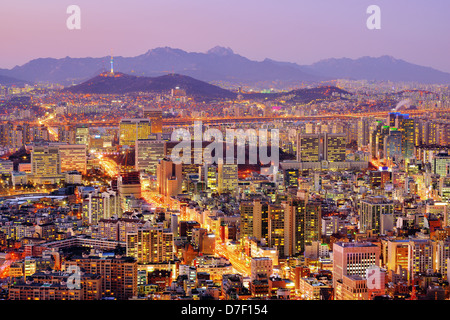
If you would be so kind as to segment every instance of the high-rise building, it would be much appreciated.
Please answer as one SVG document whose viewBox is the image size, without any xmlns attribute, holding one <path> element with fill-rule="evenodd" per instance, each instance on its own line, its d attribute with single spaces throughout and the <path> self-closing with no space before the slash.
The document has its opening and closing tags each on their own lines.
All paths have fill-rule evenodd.
<svg viewBox="0 0 450 320">
<path fill-rule="evenodd" d="M 162 158 L 159 162 L 157 166 L 157 178 L 158 192 L 163 195 L 168 197 L 177 195 L 181 192 L 182 188 L 182 177 L 181 164 L 176 164 L 171 160 L 167 158 Z"/>
<path fill-rule="evenodd" d="M 370 267 L 375 266 L 379 266 L 380 262 L 380 249 L 377 245 L 367 242 L 338 242 L 333 244 L 333 287 L 337 289 L 338 282 L 342 282 L 344 276 L 358 275 L 362 277 L 366 277 L 366 270 Z"/>
<path fill-rule="evenodd" d="M 447 153 L 439 153 L 434 156 L 432 167 L 433 173 L 437 174 L 441 176 L 447 176 L 450 172 L 449 168 L 450 166 L 450 155 Z"/>
<path fill-rule="evenodd" d="M 393 201 L 381 196 L 371 196 L 364 199 L 360 201 L 360 228 L 361 232 L 371 231 L 375 233 L 383 233 L 389 229 L 389 227 L 393 227 L 393 221 L 390 225 L 386 224 L 389 219 L 393 219 L 393 215 L 394 205 Z"/>
<path fill-rule="evenodd" d="M 31 153 L 31 163 L 32 175 L 36 177 L 53 177 L 61 174 L 61 162 L 59 148 L 58 146 L 49 146 L 47 145 L 43 146 L 33 145 Z"/>
<path fill-rule="evenodd" d="M 300 133 L 298 136 L 297 145 L 297 160 L 303 162 L 317 162 L 322 160 L 323 154 L 323 150 L 321 147 L 321 142 L 320 135 L 316 134 L 304 134 Z"/>
<path fill-rule="evenodd" d="M 75 143 L 78 144 L 83 144 L 87 146 L 89 145 L 89 127 L 85 125 L 80 125 L 82 126 L 77 126 L 75 130 Z"/>
<path fill-rule="evenodd" d="M 369 122 L 367 118 L 360 118 L 357 125 L 357 143 L 358 147 L 367 146 L 369 142 Z"/>
<path fill-rule="evenodd" d="M 138 139 L 136 142 L 136 158 L 135 165 L 137 171 L 144 171 L 156 176 L 156 168 L 159 160 L 163 158 L 165 154 L 166 142 L 162 140 L 160 134 L 159 136 L 151 136 L 156 139 Z"/>
<path fill-rule="evenodd" d="M 346 143 L 347 139 L 345 133 L 322 133 L 318 134 L 299 134 L 297 144 L 297 160 L 301 162 L 319 162 L 326 159 L 329 162 L 341 162 L 345 161 Z"/>
<path fill-rule="evenodd" d="M 325 134 L 323 140 L 324 138 L 324 147 L 325 159 L 329 162 L 341 162 L 345 161 L 346 147 L 346 135 L 341 133 L 334 134 Z"/>
<path fill-rule="evenodd" d="M 69 266 L 76 266 L 84 270 L 84 272 L 92 274 L 99 274 L 102 278 L 102 285 L 101 287 L 102 297 L 107 298 L 111 297 L 120 300 L 127 300 L 133 297 L 137 296 L 137 261 L 135 258 L 126 256 L 108 256 L 104 257 L 94 256 L 86 256 L 78 256 L 66 257 L 64 264 L 65 269 L 67 270 Z"/>
<path fill-rule="evenodd" d="M 434 264 L 435 250 L 433 241 L 429 239 L 410 239 L 409 244 L 409 252 L 408 259 L 409 257 L 408 266 L 408 273 L 410 278 L 415 277 L 420 273 L 424 273 L 430 270 L 434 271 Z"/>
<path fill-rule="evenodd" d="M 162 263 L 171 261 L 174 257 L 174 252 L 173 248 L 174 244 L 173 239 L 173 235 L 169 229 L 164 229 L 158 226 L 151 227 L 141 227 L 135 232 L 127 232 L 127 255 L 135 258 L 138 263 Z"/>
<path fill-rule="evenodd" d="M 272 275 L 273 271 L 273 263 L 271 259 L 267 257 L 254 257 L 253 259 L 252 257 L 250 268 L 251 266 L 251 281 L 258 279 L 267 279 Z"/>
<path fill-rule="evenodd" d="M 151 132 L 154 133 L 162 133 L 162 110 L 149 107 L 144 107 L 143 112 L 143 117 L 151 120 Z"/>
<path fill-rule="evenodd" d="M 402 133 L 395 128 L 396 127 L 391 127 L 388 135 L 384 137 L 384 150 L 383 152 L 384 158 L 391 160 L 400 158 L 403 156 L 402 151 Z"/>
<path fill-rule="evenodd" d="M 398 130 L 402 132 L 402 151 L 404 159 L 408 159 L 414 156 L 415 136 L 415 122 L 413 118 L 410 118 L 408 114 L 400 114 L 400 113 L 396 115 L 395 126 Z"/>
<path fill-rule="evenodd" d="M 218 163 L 218 173 L 217 177 L 218 187 L 218 193 L 232 193 L 236 191 L 238 186 L 238 164 L 234 164 Z"/>
<path fill-rule="evenodd" d="M 57 146 L 59 150 L 60 156 L 61 168 L 61 172 L 66 172 L 75 170 L 85 175 L 87 171 L 87 146 L 84 144 L 72 144 L 54 143 L 50 143 L 49 146 Z"/>
<path fill-rule="evenodd" d="M 149 139 L 152 132 L 151 127 L 151 120 L 143 118 L 137 119 L 122 119 L 119 125 L 119 144 L 122 146 L 135 146 L 137 140 L 142 139 Z"/>
</svg>

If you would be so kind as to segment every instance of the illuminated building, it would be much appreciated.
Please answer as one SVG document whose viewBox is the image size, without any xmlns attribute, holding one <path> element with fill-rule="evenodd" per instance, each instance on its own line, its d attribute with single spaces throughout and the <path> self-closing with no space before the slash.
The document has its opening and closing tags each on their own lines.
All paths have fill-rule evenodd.
<svg viewBox="0 0 450 320">
<path fill-rule="evenodd" d="M 394 206 L 393 201 L 380 196 L 372 196 L 361 200 L 360 209 L 360 231 L 363 232 L 370 230 L 375 233 L 380 233 L 384 234 L 385 231 L 389 230 L 389 227 L 393 228 L 393 221 L 392 219 L 390 227 L 387 221 L 389 218 L 393 219 L 393 214 Z"/>
<path fill-rule="evenodd" d="M 297 169 L 287 169 L 285 170 L 284 171 L 285 185 L 288 186 L 294 186 L 298 187 L 299 185 L 298 181 L 299 177 L 299 170 Z"/>
<path fill-rule="evenodd" d="M 380 248 L 374 244 L 366 242 L 338 242 L 333 244 L 333 287 L 337 290 L 338 281 L 342 284 L 344 276 L 358 275 L 362 277 L 366 277 L 366 270 L 372 266 L 379 266 Z"/>
<path fill-rule="evenodd" d="M 151 132 L 154 133 L 162 133 L 162 110 L 148 107 L 144 107 L 143 112 L 143 117 L 151 120 Z"/>
<path fill-rule="evenodd" d="M 436 269 L 438 273 L 441 273 L 443 277 L 447 278 L 447 282 L 448 280 L 447 275 L 449 270 L 448 267 L 448 262 L 450 258 L 450 241 L 448 240 L 439 240 L 436 244 Z"/>
<path fill-rule="evenodd" d="M 409 244 L 409 250 L 408 273 L 410 277 L 416 277 L 420 273 L 424 273 L 428 270 L 434 270 L 434 264 L 435 250 L 433 242 L 429 239 L 410 239 Z"/>
<path fill-rule="evenodd" d="M 143 139 L 149 139 L 152 132 L 151 130 L 152 126 L 150 120 L 142 118 L 143 119 L 122 119 L 119 125 L 119 144 L 122 146 L 135 146 L 136 140 Z"/>
<path fill-rule="evenodd" d="M 450 155 L 447 153 L 440 153 L 435 155 L 433 160 L 432 167 L 433 173 L 437 174 L 441 176 L 446 176 L 449 172 L 448 167 L 449 169 L 450 161 Z"/>
<path fill-rule="evenodd" d="M 297 144 L 297 160 L 301 162 L 319 162 L 325 160 L 332 163 L 335 162 L 341 162 L 345 161 L 346 141 L 346 135 L 338 133 L 323 133 L 319 134 L 299 134 Z"/>
<path fill-rule="evenodd" d="M 251 265 L 250 263 L 251 271 L 251 281 L 255 280 L 259 278 L 267 279 L 272 275 L 273 271 L 273 263 L 271 259 L 267 257 L 255 257 L 251 259 Z"/>
<path fill-rule="evenodd" d="M 323 140 L 324 138 L 324 147 L 325 159 L 329 162 L 341 162 L 345 161 L 346 143 L 346 134 L 325 134 Z"/>
<path fill-rule="evenodd" d="M 13 171 L 13 162 L 8 160 L 0 160 L 0 174 L 11 174 Z"/>
<path fill-rule="evenodd" d="M 144 171 L 156 176 L 156 167 L 159 161 L 164 157 L 166 150 L 165 151 L 166 145 L 165 141 L 161 140 L 160 136 L 153 139 L 138 139 L 136 142 L 136 159 L 135 163 L 136 167 L 136 171 Z"/>
<path fill-rule="evenodd" d="M 138 228 L 136 232 L 127 232 L 127 255 L 135 258 L 138 263 L 161 263 L 173 260 L 174 254 L 174 249 L 173 234 L 169 232 L 161 227 L 141 227 L 143 228 Z"/>
<path fill-rule="evenodd" d="M 57 271 L 52 271 L 51 273 L 43 272 L 38 272 L 28 277 L 26 283 L 16 283 L 10 292 L 10 299 L 13 300 L 97 300 L 101 299 L 101 283 L 102 281 L 100 275 L 96 275 L 83 273 L 80 277 L 80 288 L 76 289 L 69 289 L 68 286 L 62 283 L 67 282 L 71 274 L 67 272 Z"/>
<path fill-rule="evenodd" d="M 269 240 L 268 229 L 268 219 L 269 210 L 268 203 L 266 202 L 256 200 L 252 202 L 241 202 L 240 207 L 241 223 L 240 232 L 241 238 L 250 237 L 254 237 L 259 240 L 264 239 L 267 243 Z"/>
<path fill-rule="evenodd" d="M 217 172 L 218 170 L 217 165 L 213 165 L 205 164 L 199 167 L 199 172 L 200 180 L 205 182 L 205 184 L 206 190 L 210 190 L 212 193 L 217 192 Z"/>
<path fill-rule="evenodd" d="M 87 146 L 83 144 L 82 145 L 74 144 L 70 144 L 50 143 L 51 146 L 58 146 L 60 155 L 61 167 L 61 172 L 73 171 L 74 170 L 81 172 L 82 174 L 86 174 L 87 170 L 87 149 L 86 151 Z"/>
<path fill-rule="evenodd" d="M 83 199 L 82 208 L 82 216 L 83 222 L 89 225 L 96 225 L 99 220 L 103 218 L 104 211 L 103 204 L 103 199 L 101 195 L 97 192 L 91 192 Z"/>
<path fill-rule="evenodd" d="M 61 173 L 61 160 L 60 156 L 59 147 L 55 146 L 41 146 L 33 145 L 31 153 L 31 178 L 37 183 L 49 184 L 59 181 L 65 177 Z"/>
<path fill-rule="evenodd" d="M 369 122 L 367 118 L 361 118 L 358 120 L 357 127 L 357 143 L 358 147 L 367 146 L 369 142 Z"/>
<path fill-rule="evenodd" d="M 89 145 L 89 136 L 90 138 L 89 131 L 89 127 L 85 125 L 80 125 L 82 126 L 77 126 L 75 130 L 75 143 L 78 144 L 83 144 L 87 146 Z"/>
<path fill-rule="evenodd" d="M 282 256 L 285 252 L 285 228 L 284 224 L 285 216 L 285 210 L 283 206 L 274 204 L 269 204 L 268 209 L 268 243 L 270 247 L 275 247 Z"/>
<path fill-rule="evenodd" d="M 76 130 L 73 126 L 69 125 L 62 125 L 58 127 L 58 141 L 61 142 L 65 142 L 69 144 L 76 144 Z"/>
<path fill-rule="evenodd" d="M 231 164 L 219 163 L 218 166 L 218 194 L 225 193 L 232 193 L 237 190 L 238 182 L 238 164 Z"/>
<path fill-rule="evenodd" d="M 302 299 L 307 300 L 321 300 L 321 292 L 326 288 L 331 288 L 331 284 L 327 284 L 313 277 L 299 277 L 299 289 Z"/>
<path fill-rule="evenodd" d="M 414 155 L 415 135 L 415 123 L 413 118 L 410 118 L 408 114 L 404 114 L 398 113 L 395 120 L 395 126 L 398 130 L 402 132 L 402 151 L 404 159 L 409 159 Z"/>
<path fill-rule="evenodd" d="M 126 172 L 119 175 L 117 184 L 120 197 L 121 201 L 121 206 L 124 211 L 125 205 L 125 201 L 128 196 L 131 196 L 137 199 L 141 198 L 141 192 L 140 173 L 136 171 L 131 172 Z"/>
<path fill-rule="evenodd" d="M 319 241 L 321 234 L 321 206 L 320 202 L 310 201 L 307 202 L 301 199 L 295 199 L 288 201 L 283 201 L 282 205 L 284 212 L 283 221 L 284 219 L 284 249 L 283 251 L 285 256 L 290 256 L 304 252 L 305 246 L 310 245 L 315 241 Z"/>
<path fill-rule="evenodd" d="M 384 149 L 383 154 L 385 158 L 390 160 L 397 159 L 401 158 L 403 156 L 402 151 L 402 134 L 401 132 L 396 129 L 398 128 L 391 127 L 388 135 L 384 137 L 384 143 L 383 141 Z"/>
<path fill-rule="evenodd" d="M 181 164 L 175 164 L 171 159 L 166 158 L 159 160 L 157 167 L 157 176 L 158 192 L 165 196 L 174 196 L 178 195 L 181 191 L 182 187 L 182 179 Z"/>
<path fill-rule="evenodd" d="M 84 256 L 78 256 L 66 257 L 64 264 L 65 269 L 67 270 L 69 266 L 77 266 L 82 269 L 87 273 L 100 275 L 102 280 L 101 293 L 102 291 L 102 298 L 113 297 L 119 300 L 127 300 L 137 295 L 137 262 L 135 258 L 118 256 Z"/>
<path fill-rule="evenodd" d="M 299 134 L 298 138 L 297 147 L 297 160 L 303 162 L 318 162 L 322 159 L 323 153 L 322 153 L 320 136 L 316 134 Z"/>
<path fill-rule="evenodd" d="M 388 257 L 387 262 L 388 270 L 396 273 L 400 266 L 403 270 L 408 270 L 409 256 L 409 240 L 388 240 L 387 249 L 387 255 Z"/>
</svg>

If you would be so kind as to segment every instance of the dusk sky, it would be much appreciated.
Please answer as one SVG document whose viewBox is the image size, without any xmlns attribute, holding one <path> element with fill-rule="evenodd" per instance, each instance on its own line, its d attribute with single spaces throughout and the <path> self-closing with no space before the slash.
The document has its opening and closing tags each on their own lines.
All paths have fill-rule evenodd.
<svg viewBox="0 0 450 320">
<path fill-rule="evenodd" d="M 272 59 L 307 64 L 330 58 L 390 55 L 396 58 L 450 72 L 450 43 L 449 39 L 450 23 L 450 0 L 339 0 L 149 0 L 114 0 L 104 1 L 82 0 L 3 0 L 0 9 L 0 35 L 1 51 L 0 68 L 11 68 L 25 63 L 32 59 L 46 57 L 61 58 L 66 56 L 75 57 L 100 57 L 109 55 L 112 49 L 115 56 L 137 56 L 153 48 L 167 46 L 188 51 L 203 52 L 217 45 L 229 47 L 237 53 L 253 60 Z M 66 26 L 67 6 L 77 4 L 81 9 L 81 30 L 69 30 Z M 367 7 L 373 4 L 381 7 L 381 30 L 370 30 L 366 28 Z"/>
</svg>

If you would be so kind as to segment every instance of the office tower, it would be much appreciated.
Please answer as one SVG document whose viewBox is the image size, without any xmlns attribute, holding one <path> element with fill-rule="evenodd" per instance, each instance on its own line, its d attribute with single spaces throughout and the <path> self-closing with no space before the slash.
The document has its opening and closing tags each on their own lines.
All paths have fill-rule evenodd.
<svg viewBox="0 0 450 320">
<path fill-rule="evenodd" d="M 141 139 L 149 139 L 152 132 L 151 129 L 151 121 L 148 119 L 122 119 L 119 125 L 119 144 L 122 146 L 135 146 L 136 140 Z"/>
<path fill-rule="evenodd" d="M 273 271 L 273 263 L 271 259 L 267 257 L 255 257 L 251 259 L 251 281 L 258 279 L 267 279 L 272 275 Z"/>
<path fill-rule="evenodd" d="M 136 171 L 144 171 L 153 175 L 156 175 L 156 167 L 159 161 L 164 157 L 166 150 L 166 142 L 162 140 L 160 135 L 153 137 L 156 139 L 138 139 L 136 142 L 136 162 L 135 160 Z"/>
<path fill-rule="evenodd" d="M 284 249 L 283 251 L 285 256 L 292 256 L 300 253 L 304 253 L 305 247 L 310 245 L 314 242 L 320 240 L 321 236 L 321 203 L 317 201 L 308 201 L 301 199 L 294 199 L 281 202 L 284 210 Z"/>
<path fill-rule="evenodd" d="M 388 271 L 392 271 L 396 273 L 399 269 L 399 267 L 404 270 L 408 270 L 409 256 L 409 240 L 401 240 L 389 239 L 387 245 L 387 265 Z"/>
<path fill-rule="evenodd" d="M 383 126 L 382 121 L 377 121 L 371 126 L 370 130 L 369 141 L 370 150 L 372 158 L 379 158 L 379 156 L 376 152 L 380 149 L 379 146 L 379 142 L 381 141 L 382 133 L 382 128 Z"/>
<path fill-rule="evenodd" d="M 323 140 L 324 138 L 324 149 L 325 159 L 330 162 L 341 162 L 345 161 L 346 143 L 346 134 L 325 134 Z"/>
<path fill-rule="evenodd" d="M 449 173 L 450 159 L 450 155 L 447 153 L 439 153 L 434 156 L 432 167 L 433 173 L 437 174 L 441 176 L 447 176 Z"/>
<path fill-rule="evenodd" d="M 438 144 L 438 125 L 436 122 L 428 121 L 422 121 L 421 124 L 421 131 L 422 135 L 421 140 L 422 144 L 429 145 L 434 145 Z"/>
<path fill-rule="evenodd" d="M 344 276 L 349 276 L 358 275 L 362 277 L 366 277 L 366 270 L 370 267 L 375 266 L 379 266 L 380 248 L 374 244 L 366 242 L 338 242 L 333 244 L 333 286 L 336 290 L 339 281 L 341 284 Z"/>
<path fill-rule="evenodd" d="M 361 232 L 371 231 L 375 233 L 379 233 L 384 234 L 391 227 L 387 224 L 387 220 L 393 219 L 393 215 L 394 205 L 393 201 L 381 196 L 371 196 L 361 200 L 360 205 L 360 228 Z"/>
<path fill-rule="evenodd" d="M 395 128 L 391 127 L 388 135 L 384 137 L 384 153 L 383 151 L 384 158 L 391 160 L 396 160 L 402 157 L 402 133 Z"/>
<path fill-rule="evenodd" d="M 285 170 L 284 171 L 284 177 L 285 185 L 288 186 L 293 186 L 298 187 L 299 185 L 298 178 L 299 180 L 300 174 L 298 169 L 287 169 Z"/>
<path fill-rule="evenodd" d="M 140 173 L 136 171 L 131 172 L 126 172 L 119 175 L 117 183 L 118 189 L 119 194 L 121 199 L 121 205 L 122 209 L 126 209 L 126 197 L 134 197 L 135 200 L 141 198 L 141 192 Z"/>
<path fill-rule="evenodd" d="M 38 177 L 50 177 L 62 174 L 61 173 L 61 163 L 59 150 L 59 146 L 41 146 L 33 145 L 31 153 L 31 157 L 32 175 Z"/>
<path fill-rule="evenodd" d="M 77 126 L 75 130 L 75 143 L 78 144 L 83 144 L 87 146 L 88 146 L 89 142 L 89 127 L 86 125 L 79 125 L 81 126 Z"/>
<path fill-rule="evenodd" d="M 138 228 L 136 232 L 128 232 L 126 237 L 127 247 L 127 256 L 134 257 L 138 263 L 148 264 L 149 263 L 164 263 L 173 260 L 174 256 L 174 252 L 173 248 L 174 244 L 173 239 L 173 235 L 170 231 L 158 226 L 154 226 L 150 227 L 144 227 Z"/>
<path fill-rule="evenodd" d="M 76 130 L 73 126 L 69 125 L 62 125 L 58 127 L 58 141 L 61 142 L 65 142 L 69 144 L 76 144 Z"/>
<path fill-rule="evenodd" d="M 117 192 L 113 190 L 110 189 L 101 193 L 101 195 L 103 199 L 103 218 L 107 219 L 112 217 L 113 216 L 121 217 L 122 215 L 121 205 L 120 198 Z"/>
<path fill-rule="evenodd" d="M 162 158 L 159 162 L 157 166 L 157 178 L 158 192 L 163 195 L 169 197 L 178 195 L 182 189 L 182 164 L 176 164 L 171 160 L 167 158 Z"/>
<path fill-rule="evenodd" d="M 238 164 L 231 164 L 219 163 L 218 166 L 218 194 L 225 193 L 232 193 L 236 191 L 238 186 Z"/>
<path fill-rule="evenodd" d="M 321 147 L 321 140 L 320 135 L 316 134 L 301 134 L 301 132 L 298 136 L 297 145 L 297 161 L 304 162 L 317 162 L 322 160 L 323 156 L 323 150 Z"/>
<path fill-rule="evenodd" d="M 210 190 L 212 193 L 217 192 L 218 184 L 217 185 L 217 180 L 218 170 L 217 165 L 203 164 L 203 165 L 199 167 L 199 171 L 200 181 L 201 181 L 205 182 L 205 186 L 206 190 Z"/>
<path fill-rule="evenodd" d="M 343 220 L 338 216 L 330 216 L 326 217 L 322 217 L 321 228 L 321 234 L 324 236 L 329 237 L 334 234 L 336 234 L 342 231 L 342 230 L 345 226 L 345 220 Z"/>
<path fill-rule="evenodd" d="M 450 258 L 450 242 L 447 238 L 446 240 L 441 240 L 437 241 L 436 246 L 436 270 L 439 274 L 440 272 L 445 279 L 447 276 L 448 271 L 450 271 L 448 268 L 448 262 Z"/>
<path fill-rule="evenodd" d="M 249 237 L 253 237 L 259 240 L 264 239 L 267 243 L 269 240 L 268 229 L 268 221 L 269 207 L 267 202 L 258 200 L 252 201 L 245 201 L 240 203 L 240 214 L 241 218 L 240 227 L 240 235 L 242 239 Z"/>
<path fill-rule="evenodd" d="M 408 272 L 410 278 L 415 277 L 420 273 L 424 273 L 428 270 L 434 270 L 434 247 L 433 242 L 429 239 L 410 239 L 409 244 L 409 249 Z"/>
<path fill-rule="evenodd" d="M 154 133 L 162 133 L 162 110 L 149 107 L 144 107 L 143 112 L 143 117 L 151 120 L 151 132 Z"/>
<path fill-rule="evenodd" d="M 96 225 L 100 219 L 104 217 L 104 205 L 102 196 L 97 192 L 99 191 L 95 191 L 90 193 L 83 199 L 82 206 L 82 215 L 83 223 L 90 225 Z"/>
<path fill-rule="evenodd" d="M 130 298 L 137 296 L 137 263 L 136 258 L 124 256 L 108 256 L 104 257 L 92 256 L 86 256 L 74 256 L 66 257 L 64 264 L 65 270 L 68 270 L 69 266 L 76 266 L 84 270 L 85 273 L 94 274 L 99 274 L 102 278 L 102 285 L 101 287 L 102 297 L 107 298 L 115 298 L 119 300 L 127 300 Z"/>
<path fill-rule="evenodd" d="M 83 174 L 86 174 L 87 170 L 87 146 L 84 144 L 70 144 L 50 143 L 50 146 L 57 146 L 59 150 L 60 155 L 61 167 L 61 172 L 73 171 L 74 170 L 78 171 Z"/>
<path fill-rule="evenodd" d="M 409 115 L 405 114 L 397 114 L 396 117 L 395 127 L 402 132 L 402 151 L 404 159 L 408 159 L 414 156 L 415 132 L 415 123 L 413 118 L 409 118 Z"/>
<path fill-rule="evenodd" d="M 322 134 L 299 134 L 297 144 L 297 160 L 301 162 L 318 162 L 324 160 L 331 162 L 341 162 L 345 161 L 346 141 L 346 134 L 320 133 Z"/>
<path fill-rule="evenodd" d="M 279 205 L 275 204 L 268 204 L 268 240 L 269 247 L 276 247 L 280 255 L 285 255 L 285 210 L 284 206 Z"/>
</svg>

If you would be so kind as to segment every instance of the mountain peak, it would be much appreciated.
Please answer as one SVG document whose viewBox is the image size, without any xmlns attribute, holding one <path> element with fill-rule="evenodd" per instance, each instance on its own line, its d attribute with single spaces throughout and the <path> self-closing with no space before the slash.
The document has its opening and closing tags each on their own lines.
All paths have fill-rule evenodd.
<svg viewBox="0 0 450 320">
<path fill-rule="evenodd" d="M 207 51 L 207 54 L 213 54 L 223 56 L 229 55 L 233 55 L 234 53 L 232 49 L 228 47 L 214 46 L 216 47 L 214 47 Z"/>
</svg>

